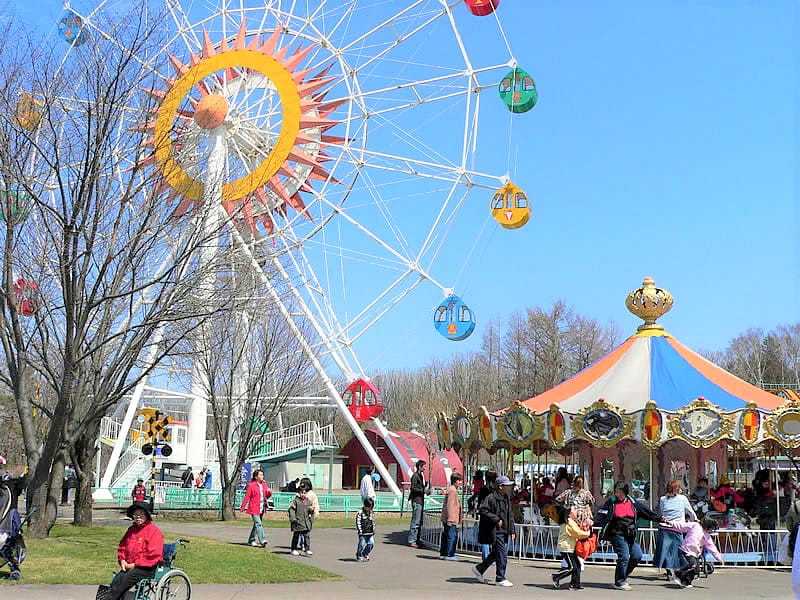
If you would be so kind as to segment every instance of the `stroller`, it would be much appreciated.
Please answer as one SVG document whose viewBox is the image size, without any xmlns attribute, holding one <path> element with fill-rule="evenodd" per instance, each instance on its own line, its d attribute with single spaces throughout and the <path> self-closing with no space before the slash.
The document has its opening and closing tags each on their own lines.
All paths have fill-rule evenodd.
<svg viewBox="0 0 800 600">
<path fill-rule="evenodd" d="M 26 548 L 22 533 L 23 527 L 33 512 L 29 512 L 25 519 L 21 521 L 18 509 L 12 509 L 12 491 L 5 485 L 0 482 L 0 568 L 7 564 L 10 568 L 10 578 L 18 581 L 21 577 L 20 565 L 26 557 Z"/>
</svg>

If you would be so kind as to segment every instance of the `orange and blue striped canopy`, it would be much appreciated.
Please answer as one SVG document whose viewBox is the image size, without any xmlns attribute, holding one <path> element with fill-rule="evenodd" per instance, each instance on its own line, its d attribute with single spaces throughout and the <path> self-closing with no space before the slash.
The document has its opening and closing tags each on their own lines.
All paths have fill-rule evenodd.
<svg viewBox="0 0 800 600">
<path fill-rule="evenodd" d="M 702 397 L 725 410 L 731 411 L 744 408 L 748 401 L 755 402 L 761 409 L 771 410 L 782 404 L 784 400 L 740 379 L 691 350 L 663 331 L 646 331 L 633 336 L 607 355 L 574 376 L 546 392 L 523 402 L 529 409 L 537 413 L 545 412 L 554 402 L 563 411 L 574 413 L 603 397 L 607 402 L 628 412 L 643 410 L 650 399 L 662 410 L 673 411 L 686 406 L 698 397 Z"/>
</svg>

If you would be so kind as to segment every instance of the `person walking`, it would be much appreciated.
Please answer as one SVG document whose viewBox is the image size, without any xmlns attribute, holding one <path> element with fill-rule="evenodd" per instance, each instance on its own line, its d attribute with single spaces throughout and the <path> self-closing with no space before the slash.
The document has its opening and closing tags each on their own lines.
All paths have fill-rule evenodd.
<svg viewBox="0 0 800 600">
<path fill-rule="evenodd" d="M 410 480 L 409 500 L 411 507 L 412 516 L 407 538 L 407 542 L 410 547 L 417 548 L 419 544 L 420 538 L 422 519 L 424 508 L 424 499 L 428 489 L 424 477 L 424 468 L 427 463 L 423 460 L 418 460 L 415 465 L 416 469 Z"/>
<path fill-rule="evenodd" d="M 684 540 L 680 531 L 673 526 L 674 522 L 682 525 L 686 523 L 686 517 L 696 522 L 698 518 L 687 497 L 683 495 L 681 485 L 678 480 L 670 480 L 667 485 L 667 493 L 659 499 L 659 510 L 661 517 L 671 524 L 661 523 L 658 528 L 654 558 L 654 566 L 665 569 L 667 578 L 671 580 L 675 571 L 683 565 L 680 553 L 680 547 Z"/>
<path fill-rule="evenodd" d="M 272 496 L 272 492 L 268 485 L 264 480 L 264 473 L 262 469 L 258 469 L 253 472 L 251 481 L 248 485 L 240 509 L 251 517 L 253 524 L 248 539 L 248 543 L 254 547 L 265 547 L 268 543 L 267 537 L 263 528 L 262 518 L 266 507 L 267 499 Z"/>
<path fill-rule="evenodd" d="M 312 482 L 307 476 L 301 479 L 300 483 L 306 490 L 306 496 L 310 504 L 311 514 L 311 526 L 307 532 L 305 533 L 301 542 L 307 556 L 311 556 L 313 553 L 311 547 L 311 535 L 314 520 L 316 519 L 320 512 L 320 505 L 317 495 L 313 490 Z"/>
<path fill-rule="evenodd" d="M 566 567 L 551 575 L 555 589 L 560 589 L 560 583 L 563 578 L 570 577 L 570 590 L 577 590 L 584 589 L 581 585 L 580 579 L 581 565 L 575 551 L 577 541 L 585 539 L 589 537 L 591 530 L 585 530 L 581 528 L 576 520 L 577 512 L 574 506 L 568 507 L 560 503 L 556 508 L 558 517 L 559 533 L 557 548 L 561 555 L 562 561 L 566 563 Z"/>
<path fill-rule="evenodd" d="M 497 472 L 493 470 L 487 470 L 485 474 L 485 479 L 484 484 L 480 490 L 476 504 L 476 516 L 479 516 L 479 509 L 483 502 L 496 488 Z M 489 556 L 492 547 L 491 544 L 485 543 L 480 543 L 482 559 L 484 560 Z"/>
<path fill-rule="evenodd" d="M 644 519 L 652 521 L 660 521 L 661 517 L 643 503 L 636 501 L 630 497 L 628 484 L 623 481 L 617 481 L 614 486 L 613 494 L 608 500 L 598 511 L 596 524 L 602 528 L 600 538 L 611 543 L 617 556 L 614 583 L 615 589 L 628 591 L 632 589 L 627 580 L 629 576 L 638 564 L 642 557 L 642 551 L 637 541 L 639 519 Z"/>
<path fill-rule="evenodd" d="M 362 501 L 371 498 L 375 503 L 376 497 L 376 493 L 374 487 L 374 481 L 372 475 L 375 471 L 374 466 L 370 466 L 360 481 L 360 490 Z"/>
<path fill-rule="evenodd" d="M 358 538 L 358 543 L 356 553 L 356 561 L 363 562 L 369 561 L 369 556 L 374 546 L 374 536 L 375 528 L 373 507 L 375 502 L 368 498 L 363 501 L 362 509 L 356 514 L 356 527 Z"/>
<path fill-rule="evenodd" d="M 472 573 L 481 584 L 486 581 L 484 575 L 493 562 L 496 570 L 495 585 L 502 587 L 512 587 L 513 583 L 506 578 L 507 555 L 507 543 L 515 538 L 515 525 L 509 497 L 513 489 L 513 483 L 507 476 L 498 476 L 496 482 L 496 488 L 483 502 L 479 510 L 480 517 L 478 539 L 479 544 L 492 544 L 492 551 L 481 563 L 472 566 Z"/>
<path fill-rule="evenodd" d="M 180 486 L 183 488 L 192 488 L 194 483 L 194 475 L 191 466 L 187 466 L 183 472 L 181 476 L 182 485 Z"/>
<path fill-rule="evenodd" d="M 311 529 L 311 516 L 313 512 L 311 505 L 306 496 L 306 489 L 301 484 L 298 488 L 297 494 L 290 504 L 287 511 L 288 516 L 292 533 L 291 546 L 291 555 L 298 556 L 303 549 L 300 545 L 300 542 Z"/>
<path fill-rule="evenodd" d="M 457 561 L 460 559 L 455 556 L 458 534 L 458 529 L 462 521 L 463 516 L 461 504 L 458 495 L 458 487 L 461 483 L 464 477 L 459 473 L 455 472 L 450 475 L 450 484 L 446 491 L 441 514 L 441 519 L 443 528 L 440 549 L 440 558 L 452 561 Z"/>
<path fill-rule="evenodd" d="M 565 506 L 568 510 L 574 508 L 576 512 L 575 519 L 581 530 L 591 530 L 593 523 L 593 507 L 595 500 L 591 492 L 584 487 L 584 478 L 581 476 L 576 476 L 573 481 L 572 488 L 563 492 L 555 498 L 556 503 Z"/>
</svg>

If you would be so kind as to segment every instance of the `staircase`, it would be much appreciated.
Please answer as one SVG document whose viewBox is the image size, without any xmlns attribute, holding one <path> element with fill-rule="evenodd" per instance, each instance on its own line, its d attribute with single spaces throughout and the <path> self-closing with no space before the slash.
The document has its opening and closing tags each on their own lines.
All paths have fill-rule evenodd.
<svg viewBox="0 0 800 600">
<path fill-rule="evenodd" d="M 248 461 L 263 463 L 278 463 L 297 458 L 305 454 L 309 449 L 313 452 L 319 452 L 339 447 L 331 425 L 321 427 L 316 421 L 307 421 L 299 424 L 269 432 L 255 437 L 251 442 Z"/>
</svg>

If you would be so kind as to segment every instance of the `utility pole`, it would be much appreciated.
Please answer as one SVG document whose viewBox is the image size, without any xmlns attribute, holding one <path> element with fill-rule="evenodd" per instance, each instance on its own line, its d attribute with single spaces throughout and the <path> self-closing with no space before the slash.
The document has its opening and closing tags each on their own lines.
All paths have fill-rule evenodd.
<svg viewBox="0 0 800 600">
<path fill-rule="evenodd" d="M 155 508 L 155 496 L 157 465 L 156 459 L 158 454 L 164 457 L 169 457 L 172 452 L 172 448 L 166 442 L 170 441 L 171 436 L 170 432 L 167 428 L 170 422 L 170 418 L 157 410 L 153 414 L 148 421 L 148 429 L 145 435 L 148 441 L 142 447 L 142 452 L 145 456 L 152 455 L 149 500 L 151 513 Z"/>
</svg>

